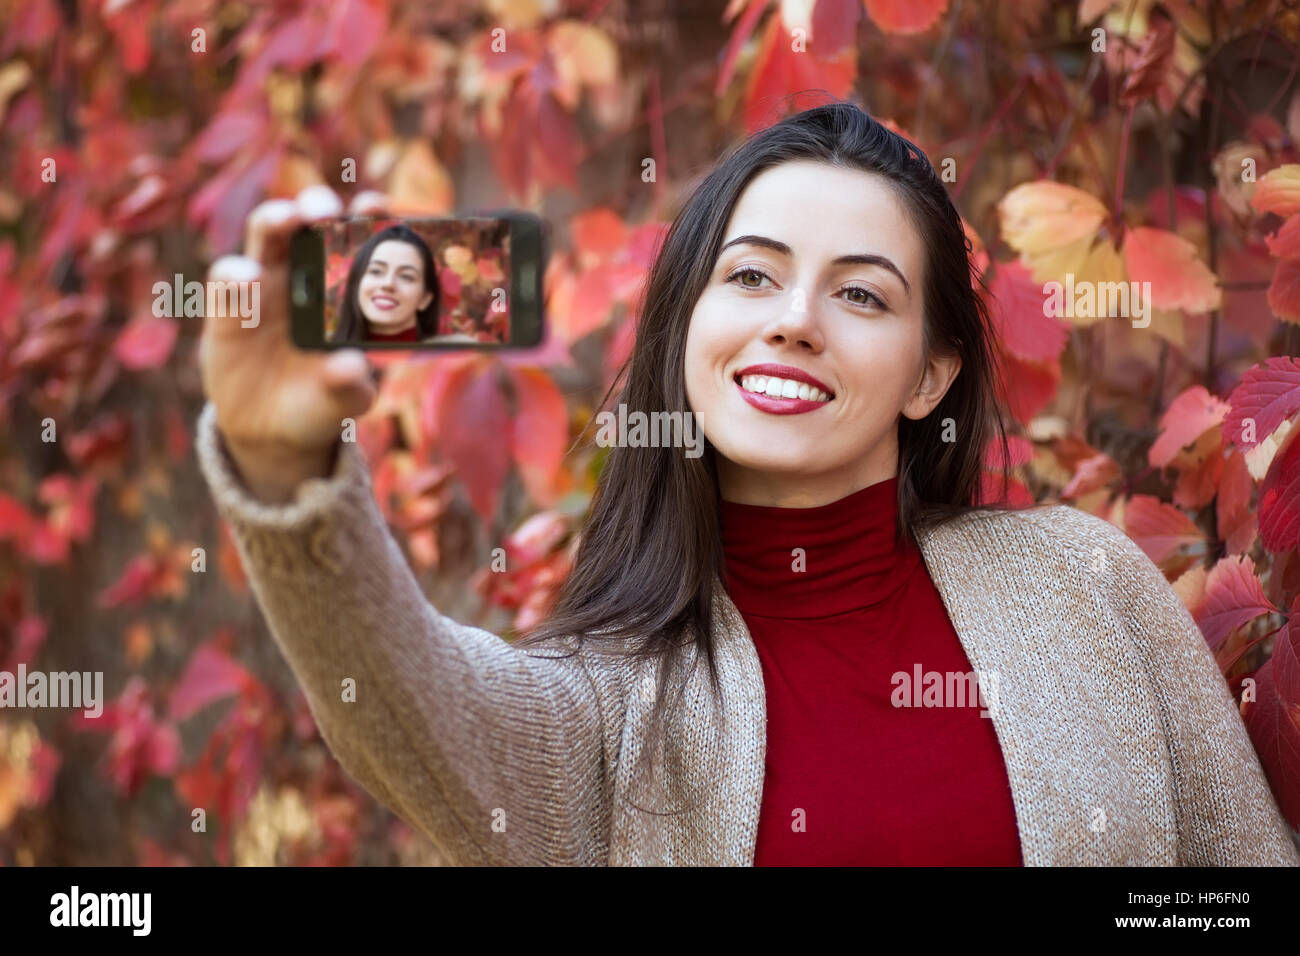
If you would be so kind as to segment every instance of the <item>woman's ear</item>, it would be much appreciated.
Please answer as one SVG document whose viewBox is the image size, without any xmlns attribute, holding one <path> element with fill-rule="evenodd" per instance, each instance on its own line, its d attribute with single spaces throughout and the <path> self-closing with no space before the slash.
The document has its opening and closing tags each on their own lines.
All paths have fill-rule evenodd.
<svg viewBox="0 0 1300 956">
<path fill-rule="evenodd" d="M 421 312 L 427 308 L 433 299 L 433 295 L 432 291 L 427 291 L 424 296 L 420 301 L 417 307 L 417 312 Z"/>
<path fill-rule="evenodd" d="M 922 370 L 921 379 L 908 402 L 901 412 L 910 419 L 917 420 L 923 419 L 938 405 L 958 373 L 961 365 L 960 354 L 954 353 L 946 356 L 931 355 Z"/>
</svg>

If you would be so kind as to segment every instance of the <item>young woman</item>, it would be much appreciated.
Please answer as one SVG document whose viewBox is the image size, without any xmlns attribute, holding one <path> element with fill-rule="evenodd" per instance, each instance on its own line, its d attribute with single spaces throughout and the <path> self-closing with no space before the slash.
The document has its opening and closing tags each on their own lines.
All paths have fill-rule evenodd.
<svg viewBox="0 0 1300 956">
<path fill-rule="evenodd" d="M 702 456 L 671 447 L 615 447 L 601 475 L 575 564 L 551 619 L 517 645 L 443 616 L 425 599 L 375 504 L 364 454 L 338 437 L 342 418 L 362 415 L 375 397 L 364 356 L 352 350 L 322 357 L 293 351 L 278 313 L 251 330 L 218 319 L 206 326 L 201 360 L 209 401 L 199 421 L 198 455 L 220 511 L 230 523 L 269 628 L 301 681 L 323 735 L 344 768 L 457 862 L 543 864 L 1296 864 L 1300 860 L 1236 709 L 1196 625 L 1157 567 L 1115 526 L 1071 507 L 977 507 L 986 456 L 1002 433 L 992 370 L 996 345 L 973 285 L 962 222 L 921 151 L 850 104 L 808 110 L 755 135 L 725 156 L 674 218 L 651 272 L 621 400 L 629 411 L 693 413 L 706 440 Z M 252 213 L 247 255 L 216 262 L 213 278 L 262 278 L 265 303 L 278 303 L 284 280 L 284 240 L 298 222 L 339 213 L 338 199 L 319 188 Z"/>
<path fill-rule="evenodd" d="M 375 233 L 358 250 L 349 269 L 332 341 L 338 343 L 421 341 L 437 335 L 440 289 L 432 254 L 425 240 L 406 225 L 396 224 Z"/>
</svg>

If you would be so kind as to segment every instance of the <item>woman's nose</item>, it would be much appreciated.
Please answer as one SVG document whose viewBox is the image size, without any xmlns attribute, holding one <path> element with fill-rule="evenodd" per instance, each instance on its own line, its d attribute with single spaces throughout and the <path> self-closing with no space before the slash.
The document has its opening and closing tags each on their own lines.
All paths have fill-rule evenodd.
<svg viewBox="0 0 1300 956">
<path fill-rule="evenodd" d="M 822 340 L 819 326 L 820 322 L 815 306 L 801 288 L 791 290 L 790 300 L 787 305 L 769 324 L 766 330 L 767 337 L 807 344 L 814 348 L 819 348 Z"/>
</svg>

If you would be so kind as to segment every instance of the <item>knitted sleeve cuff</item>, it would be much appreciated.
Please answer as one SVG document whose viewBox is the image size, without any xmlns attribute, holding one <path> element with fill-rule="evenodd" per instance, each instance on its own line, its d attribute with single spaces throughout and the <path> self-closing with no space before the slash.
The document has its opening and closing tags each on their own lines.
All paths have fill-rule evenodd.
<svg viewBox="0 0 1300 956">
<path fill-rule="evenodd" d="M 196 432 L 196 455 L 220 515 L 239 533 L 237 537 L 246 542 L 255 560 L 264 559 L 270 574 L 288 573 L 297 561 L 308 560 L 335 574 L 343 572 L 345 551 L 335 539 L 339 528 L 338 516 L 346 513 L 349 506 L 373 496 L 367 459 L 355 443 L 339 441 L 333 472 L 326 477 L 306 479 L 298 486 L 291 501 L 278 504 L 257 499 L 239 476 L 218 428 L 215 404 L 207 401 L 198 418 Z"/>
</svg>

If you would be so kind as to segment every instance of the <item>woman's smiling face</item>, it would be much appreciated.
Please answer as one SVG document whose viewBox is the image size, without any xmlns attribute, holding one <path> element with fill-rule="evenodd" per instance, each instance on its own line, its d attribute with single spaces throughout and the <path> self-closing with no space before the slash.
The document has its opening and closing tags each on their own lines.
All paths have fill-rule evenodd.
<svg viewBox="0 0 1300 956">
<path fill-rule="evenodd" d="M 920 420 L 936 406 L 959 369 L 959 359 L 927 358 L 922 351 L 924 246 L 887 181 L 873 173 L 800 159 L 765 170 L 751 181 L 734 208 L 713 273 L 692 314 L 686 345 L 685 374 L 688 401 L 701 429 L 715 447 L 722 498 L 743 503 L 812 508 L 898 474 L 898 415 Z"/>
<path fill-rule="evenodd" d="M 399 333 L 415 324 L 417 313 L 428 306 L 434 294 L 426 289 L 423 262 L 419 251 L 407 241 L 385 240 L 374 248 L 358 289 L 359 306 L 373 330 L 386 334 Z"/>
</svg>

